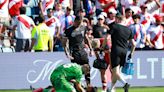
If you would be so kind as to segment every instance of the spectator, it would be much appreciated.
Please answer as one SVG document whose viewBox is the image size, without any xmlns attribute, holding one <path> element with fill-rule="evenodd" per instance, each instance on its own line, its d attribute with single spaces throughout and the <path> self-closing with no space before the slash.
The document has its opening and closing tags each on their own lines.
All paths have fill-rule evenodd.
<svg viewBox="0 0 164 92">
<path fill-rule="evenodd" d="M 107 30 L 108 27 L 104 24 L 105 20 L 105 19 L 103 15 L 99 15 L 98 18 L 98 23 L 97 24 L 93 26 L 93 34 L 91 34 L 95 37 L 93 38 L 104 38 L 108 29 Z"/>
<path fill-rule="evenodd" d="M 71 7 L 72 9 L 72 3 L 75 1 L 71 0 L 59 0 L 59 3 L 63 6 L 61 7 L 65 10 L 67 7 Z"/>
<path fill-rule="evenodd" d="M 106 12 L 101 12 L 101 15 L 103 15 L 105 19 L 105 23 L 107 26 L 108 22 L 107 24 L 108 20 L 108 16 Z"/>
<path fill-rule="evenodd" d="M 110 9 L 110 11 L 106 14 L 108 14 L 107 23 L 107 24 L 111 24 L 111 23 L 115 22 L 115 17 L 117 13 L 118 12 L 114 9 Z"/>
<path fill-rule="evenodd" d="M 125 24 L 127 27 L 134 23 L 132 16 L 132 10 L 129 8 L 128 7 L 125 11 L 125 15 L 126 21 L 125 19 L 126 24 Z"/>
<path fill-rule="evenodd" d="M 80 9 L 84 9 L 83 8 L 82 4 L 83 6 L 83 0 L 72 0 L 72 4 L 73 8 L 72 6 L 74 13 L 74 15 L 77 16 Z"/>
<path fill-rule="evenodd" d="M 129 26 L 131 27 L 129 27 L 132 32 L 134 36 L 134 38 L 133 38 L 135 42 L 136 46 L 136 50 L 141 50 L 145 47 L 146 37 L 146 31 L 144 27 L 142 27 L 144 26 L 140 24 L 140 15 L 138 14 L 136 14 L 132 16 L 134 22 L 135 23 Z"/>
<path fill-rule="evenodd" d="M 83 0 L 83 8 L 84 8 L 86 13 L 86 17 L 89 18 L 89 16 L 93 14 L 95 10 L 94 4 L 93 4 L 91 0 Z"/>
<path fill-rule="evenodd" d="M 56 3 L 55 7 L 54 16 L 58 18 L 61 24 L 62 19 L 65 14 L 63 10 L 62 9 L 62 5 L 60 3 Z"/>
<path fill-rule="evenodd" d="M 0 35 L 1 35 L 5 32 L 6 28 L 7 27 L 3 26 L 6 25 L 9 26 L 9 15 L 8 10 L 9 0 L 0 0 Z M 2 44 L 3 37 L 0 36 L 0 47 L 3 43 Z M 4 24 L 4 25 L 3 25 L 3 24 Z"/>
<path fill-rule="evenodd" d="M 85 33 L 86 33 L 86 26 L 85 28 L 82 24 L 81 26 L 82 18 L 78 16 L 76 16 L 75 20 L 72 26 L 67 29 L 66 28 L 65 35 L 63 40 L 64 44 L 64 48 L 66 56 L 70 59 L 72 63 L 76 63 L 82 65 L 87 64 L 89 68 L 89 62 L 88 55 L 85 50 L 84 48 L 85 44 L 84 46 L 84 40 L 86 40 L 85 43 L 86 41 L 90 49 L 90 53 L 91 55 L 93 51 L 90 43 L 89 39 Z M 85 75 L 86 83 L 89 88 L 91 86 L 90 81 L 91 83 L 90 78 L 90 70 L 86 71 L 88 73 L 86 74 Z"/>
<path fill-rule="evenodd" d="M 59 18 L 54 17 L 53 14 L 53 10 L 52 9 L 48 9 L 47 12 L 47 16 L 45 16 L 45 22 L 48 27 L 49 27 L 51 36 L 52 36 L 54 43 L 54 47 L 56 43 L 56 41 L 60 39 L 60 23 L 58 19 Z"/>
<path fill-rule="evenodd" d="M 120 0 L 122 7 L 123 5 L 124 10 L 128 8 L 129 8 L 129 6 L 133 4 L 133 0 Z"/>
<path fill-rule="evenodd" d="M 113 0 L 98 0 L 100 4 L 102 9 L 104 9 L 102 10 L 107 13 L 111 10 L 109 9 L 116 9 L 117 5 L 116 7 L 116 2 Z"/>
<path fill-rule="evenodd" d="M 133 3 L 133 0 L 120 0 L 120 2 L 122 6 L 122 13 L 125 17 L 125 10 L 130 7 L 130 5 L 134 4 Z"/>
<path fill-rule="evenodd" d="M 72 9 L 69 7 L 67 7 L 65 15 L 61 18 L 63 18 L 61 22 L 61 31 L 60 31 L 62 35 L 65 30 L 66 29 L 71 25 L 73 24 L 75 17 L 73 14 L 71 14 Z"/>
<path fill-rule="evenodd" d="M 21 52 L 22 50 L 26 52 L 27 50 L 28 52 L 31 42 L 31 27 L 32 29 L 35 25 L 32 19 L 29 17 L 25 15 L 26 11 L 26 8 L 25 7 L 21 7 L 20 10 L 20 15 L 16 16 L 12 25 L 13 26 L 8 28 L 11 28 L 9 29 L 16 30 L 16 36 L 15 34 L 16 38 L 16 50 L 14 51 L 18 52 Z"/>
<path fill-rule="evenodd" d="M 151 48 L 155 50 L 162 50 L 164 48 L 163 39 L 163 35 L 164 29 L 162 25 L 161 24 L 162 19 L 161 16 L 157 15 L 154 15 L 154 17 L 156 21 L 156 23 L 150 26 L 148 30 L 147 37 L 147 39 L 149 43 Z"/>
<path fill-rule="evenodd" d="M 128 92 L 129 85 L 121 75 L 120 72 L 120 67 L 124 65 L 125 63 L 126 56 L 128 47 L 128 41 L 129 39 L 131 43 L 132 41 L 132 46 L 130 54 L 128 56 L 130 59 L 135 49 L 135 44 L 134 44 L 132 31 L 127 28 L 129 27 L 124 26 L 124 17 L 121 15 L 117 15 L 116 18 L 116 23 L 114 23 L 110 25 L 109 24 L 110 29 L 109 34 L 111 34 L 112 45 L 111 52 L 111 58 L 112 74 L 112 81 L 111 88 L 111 92 L 116 92 L 114 91 L 115 89 L 115 85 L 118 79 L 124 86 L 123 87 L 125 92 Z"/>
<path fill-rule="evenodd" d="M 144 25 L 146 32 L 147 30 L 150 26 L 150 25 L 154 23 L 154 19 L 152 15 L 153 14 L 148 13 L 147 10 L 147 6 L 146 5 L 142 5 L 140 6 L 142 11 L 140 15 L 141 16 L 140 23 Z"/>
<path fill-rule="evenodd" d="M 87 15 L 86 14 L 85 9 L 80 9 L 78 13 L 78 17 L 79 16 L 83 18 Z"/>
<path fill-rule="evenodd" d="M 159 0 L 147 0 L 145 3 L 147 7 L 148 13 L 152 14 L 152 15 L 156 14 L 160 15 L 159 14 L 160 5 Z"/>
<path fill-rule="evenodd" d="M 52 8 L 53 8 L 55 0 L 39 0 L 39 3 L 38 1 L 39 5 L 38 3 L 40 9 L 41 11 L 42 16 L 43 15 L 47 15 L 47 9 Z"/>
<path fill-rule="evenodd" d="M 162 7 L 161 8 L 161 13 L 163 21 L 164 23 L 164 1 L 162 0 L 160 2 Z"/>
<path fill-rule="evenodd" d="M 140 14 L 141 12 L 141 10 L 139 6 L 141 6 L 139 4 L 139 0 L 133 0 L 133 2 L 129 7 L 134 13 L 135 14 Z"/>
<path fill-rule="evenodd" d="M 97 44 L 99 45 L 95 48 L 95 53 L 97 58 L 98 59 L 102 58 L 106 61 L 105 63 L 109 64 L 110 62 L 110 54 L 109 50 L 111 46 L 111 43 L 109 39 L 109 35 L 107 35 L 107 33 L 108 27 L 104 24 L 105 20 L 105 17 L 103 15 L 99 15 L 98 17 L 98 21 L 97 25 L 93 26 L 93 33 L 94 39 L 93 41 L 97 39 Z M 102 88 L 104 92 L 108 91 L 107 90 L 107 79 L 105 71 L 106 73 L 106 69 L 100 69 L 102 84 Z M 100 56 L 99 52 L 105 53 L 100 57 L 99 54 Z M 105 36 L 107 36 L 107 40 L 104 40 Z M 97 50 L 96 49 L 97 49 L 99 49 L 101 50 Z M 101 49 L 100 48 L 103 48 Z"/>
<path fill-rule="evenodd" d="M 44 19 L 41 15 L 39 18 L 39 22 L 38 26 L 34 27 L 32 31 L 32 40 L 30 50 L 31 52 L 32 49 L 36 52 L 51 51 L 53 50 L 53 39 L 51 34 L 49 33 L 51 33 L 49 28 L 48 27 L 44 22 Z"/>
<path fill-rule="evenodd" d="M 16 17 L 14 16 L 20 15 L 20 13 L 19 8 L 22 7 L 23 7 L 23 0 L 9 0 L 9 13 L 11 17 Z"/>
</svg>

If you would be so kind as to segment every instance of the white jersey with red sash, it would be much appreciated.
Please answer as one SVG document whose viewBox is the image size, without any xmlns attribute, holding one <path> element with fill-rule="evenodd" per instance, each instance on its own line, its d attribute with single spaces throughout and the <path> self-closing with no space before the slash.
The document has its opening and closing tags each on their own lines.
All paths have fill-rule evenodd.
<svg viewBox="0 0 164 92">
<path fill-rule="evenodd" d="M 130 18 L 126 18 L 125 22 L 127 23 L 125 24 L 127 27 L 131 25 L 132 24 L 134 24 L 134 22 L 132 18 L 133 17 L 128 17 Z"/>
<path fill-rule="evenodd" d="M 99 1 L 101 5 L 105 5 L 109 3 L 114 1 L 115 3 L 114 4 L 107 7 L 102 10 L 107 13 L 111 10 L 109 9 L 115 9 L 116 7 L 116 1 L 114 0 L 97 0 Z"/>
<path fill-rule="evenodd" d="M 129 8 L 130 4 L 131 6 L 133 2 L 133 0 L 120 0 L 122 6 L 126 8 L 124 9 Z"/>
<path fill-rule="evenodd" d="M 64 8 L 69 7 L 71 2 L 69 1 L 71 0 L 59 0 L 59 2 L 62 6 Z"/>
<path fill-rule="evenodd" d="M 64 15 L 66 14 L 61 10 L 57 11 L 55 11 L 54 14 L 54 16 L 58 18 L 60 22 L 60 24 L 62 20 Z"/>
<path fill-rule="evenodd" d="M 40 0 L 42 1 L 43 11 L 44 15 L 47 15 L 47 9 L 52 8 L 53 8 L 54 5 L 54 1 L 56 0 Z"/>
<path fill-rule="evenodd" d="M 0 0 L 0 17 L 8 17 L 9 16 L 8 13 L 9 15 L 8 10 L 8 6 L 9 0 Z"/>
<path fill-rule="evenodd" d="M 19 9 L 19 8 L 23 6 L 23 0 L 9 0 L 9 13 L 11 16 L 15 16 L 20 14 Z"/>
<path fill-rule="evenodd" d="M 132 26 L 131 24 L 129 28 L 131 29 L 134 36 L 134 39 L 136 43 L 136 48 L 141 48 L 145 47 L 145 40 L 146 32 L 144 28 L 141 24 L 132 24 Z"/>
<path fill-rule="evenodd" d="M 131 4 L 133 5 L 129 5 L 131 6 L 129 7 L 134 13 L 135 14 L 140 14 L 141 12 L 141 8 L 139 6 L 135 5 Z"/>
<path fill-rule="evenodd" d="M 51 35 L 54 36 L 56 32 L 56 27 L 60 27 L 60 23 L 58 19 L 59 18 L 57 18 L 53 16 L 50 18 L 46 17 L 46 18 L 45 22 L 48 27 L 49 27 L 51 31 Z"/>
<path fill-rule="evenodd" d="M 31 28 L 33 24 L 34 26 L 34 24 L 33 20 L 29 17 L 25 15 L 18 15 L 15 19 L 13 23 L 13 26 L 16 26 L 17 30 L 16 31 L 16 38 L 23 39 L 27 39 L 31 38 Z"/>
<path fill-rule="evenodd" d="M 140 23 L 144 25 L 145 29 L 145 30 L 149 30 L 148 29 L 153 22 L 154 24 L 154 18 L 151 14 L 147 13 L 143 14 L 140 14 L 141 18 L 140 19 Z"/>
<path fill-rule="evenodd" d="M 147 36 L 149 40 L 150 38 L 150 40 L 155 47 L 154 48 L 158 49 L 162 49 L 164 47 L 163 40 L 163 35 L 162 35 L 164 31 L 163 27 L 160 25 L 156 26 L 158 25 L 151 25 L 149 29 L 148 28 L 148 32 Z"/>
</svg>

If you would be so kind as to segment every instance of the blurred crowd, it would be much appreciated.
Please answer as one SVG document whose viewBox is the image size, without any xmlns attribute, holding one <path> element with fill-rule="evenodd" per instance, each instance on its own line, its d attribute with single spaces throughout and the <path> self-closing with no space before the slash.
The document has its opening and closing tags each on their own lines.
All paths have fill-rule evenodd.
<svg viewBox="0 0 164 92">
<path fill-rule="evenodd" d="M 136 50 L 164 50 L 164 0 L 0 0 L 0 48 L 9 48 L 13 47 L 16 52 L 20 52 L 25 51 L 23 52 L 34 51 L 34 52 L 41 51 L 64 51 L 62 44 L 62 36 L 64 35 L 64 31 L 73 24 L 76 16 L 80 16 L 84 18 L 83 19 L 82 25 L 86 26 L 87 30 L 86 33 L 91 41 L 94 46 L 95 38 L 103 38 L 107 35 L 107 30 L 111 29 L 107 26 L 114 22 L 115 22 L 115 16 L 119 14 L 124 16 L 124 25 L 130 28 L 134 35 L 134 39 L 136 42 Z M 86 51 L 88 47 L 86 44 Z M 40 31 L 44 29 L 44 32 Z M 109 38 L 110 41 L 110 35 Z"/>
</svg>

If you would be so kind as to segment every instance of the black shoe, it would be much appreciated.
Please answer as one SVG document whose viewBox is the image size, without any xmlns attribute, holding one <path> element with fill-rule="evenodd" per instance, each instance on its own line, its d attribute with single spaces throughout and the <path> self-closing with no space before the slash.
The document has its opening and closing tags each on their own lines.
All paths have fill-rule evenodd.
<svg viewBox="0 0 164 92">
<path fill-rule="evenodd" d="M 36 89 L 31 86 L 33 85 L 30 85 L 30 90 L 32 90 L 32 92 Z"/>
<path fill-rule="evenodd" d="M 110 90 L 111 89 L 107 88 L 107 92 L 110 92 Z"/>
<path fill-rule="evenodd" d="M 128 90 L 130 86 L 130 84 L 126 83 L 123 88 L 124 88 L 124 92 L 128 92 Z"/>
</svg>

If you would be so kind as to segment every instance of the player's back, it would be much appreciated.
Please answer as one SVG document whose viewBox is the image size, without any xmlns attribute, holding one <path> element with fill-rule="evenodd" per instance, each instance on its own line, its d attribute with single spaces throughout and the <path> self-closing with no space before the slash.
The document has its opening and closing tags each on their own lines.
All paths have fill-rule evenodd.
<svg viewBox="0 0 164 92">
<path fill-rule="evenodd" d="M 55 75 L 59 76 L 57 75 L 64 76 L 67 80 L 76 79 L 80 79 L 82 76 L 82 71 L 81 66 L 75 63 L 70 63 L 68 64 L 64 64 L 56 68 L 53 72 L 51 76 L 57 76 Z"/>
</svg>

